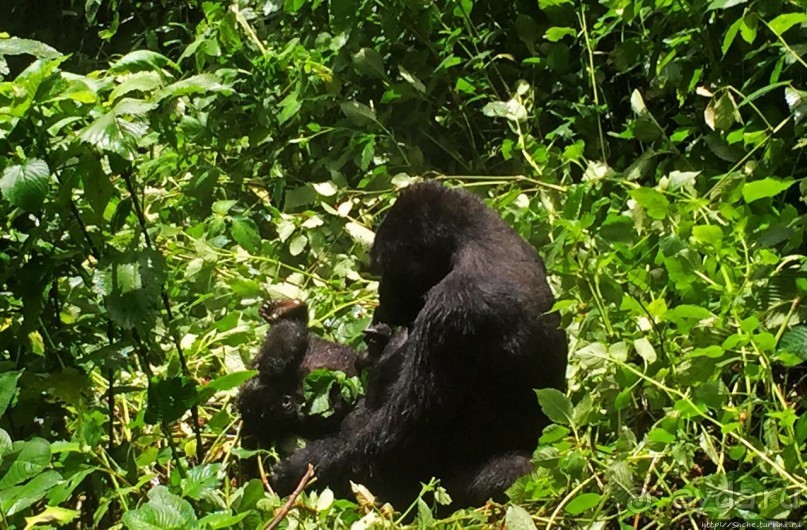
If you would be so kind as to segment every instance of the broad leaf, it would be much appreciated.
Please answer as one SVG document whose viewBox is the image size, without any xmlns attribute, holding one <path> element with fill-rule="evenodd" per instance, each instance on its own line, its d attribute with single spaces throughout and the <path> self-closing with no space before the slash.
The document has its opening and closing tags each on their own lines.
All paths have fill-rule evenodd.
<svg viewBox="0 0 807 530">
<path fill-rule="evenodd" d="M 528 511 L 521 507 L 514 504 L 507 507 L 507 512 L 504 517 L 504 526 L 506 530 L 535 530 L 535 525 Z"/>
<path fill-rule="evenodd" d="M 139 508 L 126 512 L 122 518 L 123 525 L 130 530 L 194 530 L 199 527 L 196 516 L 189 502 L 173 494 L 165 486 L 157 485 L 148 492 L 149 501 Z"/>
<path fill-rule="evenodd" d="M 0 490 L 12 486 L 19 484 L 39 474 L 50 464 L 51 454 L 50 444 L 44 439 L 38 437 L 34 437 L 29 440 L 24 441 L 14 442 L 12 450 L 10 454 L 13 458 L 5 473 L 0 480 Z M 4 463 L 8 461 L 9 455 L 4 458 Z"/>
<path fill-rule="evenodd" d="M 13 55 L 28 54 L 40 58 L 45 58 L 49 59 L 63 56 L 60 52 L 44 43 L 35 40 L 12 37 L 10 38 L 0 38 L 0 57 L 8 55 Z"/>
<path fill-rule="evenodd" d="M 0 373 L 0 418 L 4 415 L 7 408 L 11 401 L 17 387 L 17 382 L 23 371 L 9 371 L 7 372 Z"/>
<path fill-rule="evenodd" d="M 10 203 L 27 211 L 36 211 L 43 205 L 48 193 L 50 170 L 46 162 L 39 159 L 27 159 L 22 164 L 9 166 L 3 172 L 0 182 L 0 189 L 4 198 Z"/>
<path fill-rule="evenodd" d="M 112 73 L 137 72 L 147 70 L 159 70 L 166 67 L 177 69 L 177 65 L 163 55 L 149 50 L 136 50 L 126 55 L 111 65 L 109 71 Z"/>
<path fill-rule="evenodd" d="M 742 194 L 745 201 L 749 203 L 761 199 L 775 196 L 788 189 L 795 181 L 784 181 L 769 177 L 759 180 L 745 183 L 742 189 Z"/>
<path fill-rule="evenodd" d="M 180 418 L 198 402 L 197 384 L 194 380 L 183 376 L 176 376 L 163 379 L 153 377 L 148 389 L 148 404 L 144 418 L 147 423 L 155 424 L 162 420 L 172 422 Z"/>
<path fill-rule="evenodd" d="M 563 424 L 572 424 L 573 407 L 571 401 L 563 393 L 556 389 L 552 388 L 536 390 L 540 405 L 545 415 L 553 422 Z"/>
</svg>

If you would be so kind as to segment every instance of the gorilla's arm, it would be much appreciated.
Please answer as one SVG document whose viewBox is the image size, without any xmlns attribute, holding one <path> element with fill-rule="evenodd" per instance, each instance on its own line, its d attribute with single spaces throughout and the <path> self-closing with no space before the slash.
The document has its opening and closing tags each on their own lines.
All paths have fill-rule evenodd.
<svg viewBox="0 0 807 530">
<path fill-rule="evenodd" d="M 477 297 L 465 296 L 464 287 L 455 292 L 444 284 L 432 290 L 425 306 L 416 319 L 403 350 L 401 373 L 389 392 L 389 396 L 378 409 L 370 410 L 362 406 L 351 414 L 338 435 L 313 442 L 276 466 L 274 474 L 274 487 L 282 496 L 291 493 L 305 472 L 308 462 L 315 466 L 316 474 L 322 481 L 338 491 L 345 491 L 349 480 L 361 481 L 375 472 L 367 464 L 394 458 L 402 449 L 418 443 L 429 443 L 429 426 L 449 423 L 476 379 L 482 357 L 491 351 L 479 335 L 489 317 L 487 305 Z M 357 413 L 365 416 L 355 422 Z"/>
</svg>

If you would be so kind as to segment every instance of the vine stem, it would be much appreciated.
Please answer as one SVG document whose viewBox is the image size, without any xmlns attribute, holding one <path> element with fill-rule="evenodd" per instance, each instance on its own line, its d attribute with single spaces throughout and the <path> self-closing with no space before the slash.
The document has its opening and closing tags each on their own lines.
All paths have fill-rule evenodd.
<svg viewBox="0 0 807 530">
<path fill-rule="evenodd" d="M 175 328 L 171 325 L 174 319 L 173 314 L 167 292 L 164 285 L 160 285 L 161 297 L 165 311 L 164 322 L 175 345 L 183 374 L 186 378 L 191 376 L 182 347 L 181 342 Z M 136 194 L 130 167 L 128 167 L 121 174 L 133 203 L 133 207 L 145 240 L 146 247 L 153 251 L 157 251 L 152 242 L 148 233 L 144 211 Z M 199 462 L 204 460 L 205 454 L 202 439 L 198 408 L 198 404 L 193 404 L 190 410 L 193 422 L 193 428 L 196 440 L 196 452 Z"/>
</svg>

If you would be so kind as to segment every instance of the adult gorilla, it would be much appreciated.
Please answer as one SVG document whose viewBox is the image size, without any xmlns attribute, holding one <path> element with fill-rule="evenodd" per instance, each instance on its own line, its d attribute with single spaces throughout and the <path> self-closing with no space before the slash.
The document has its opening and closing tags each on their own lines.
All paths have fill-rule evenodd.
<svg viewBox="0 0 807 530">
<path fill-rule="evenodd" d="M 567 345 L 556 314 L 547 314 L 555 301 L 546 280 L 545 268 L 533 248 L 476 197 L 464 191 L 449 189 L 431 181 L 405 188 L 379 227 L 371 254 L 372 265 L 381 275 L 376 321 L 409 329 L 403 345 L 385 355 L 398 372 L 379 379 L 372 371 L 368 387 L 384 397 L 371 406 L 362 402 L 348 415 L 337 434 L 312 442 L 275 466 L 273 479 L 277 493 L 289 495 L 312 462 L 321 486 L 327 485 L 343 496 L 349 491 L 349 481 L 362 483 L 383 498 L 403 508 L 419 493 L 420 483 L 439 476 L 458 506 L 479 504 L 491 497 L 501 499 L 506 488 L 530 469 L 529 458 L 545 422 L 533 388 L 565 388 Z"/>
</svg>

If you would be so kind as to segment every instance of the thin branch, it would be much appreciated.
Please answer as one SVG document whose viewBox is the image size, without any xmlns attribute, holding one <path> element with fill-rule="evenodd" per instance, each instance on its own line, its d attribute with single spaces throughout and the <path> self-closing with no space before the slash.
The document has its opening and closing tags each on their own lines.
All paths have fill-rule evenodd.
<svg viewBox="0 0 807 530">
<path fill-rule="evenodd" d="M 171 325 L 173 321 L 173 314 L 167 292 L 164 285 L 160 285 L 161 297 L 165 311 L 165 317 L 164 322 L 173 340 L 184 376 L 191 377 L 180 339 L 175 328 Z M 133 181 L 130 166 L 121 175 L 132 200 L 133 205 L 147 248 L 157 251 L 148 234 L 145 214 L 136 192 Z M 199 462 L 203 461 L 205 456 L 201 433 L 201 429 L 197 403 L 190 408 L 196 442 L 196 454 Z"/>
<path fill-rule="evenodd" d="M 291 509 L 294 503 L 307 485 L 314 476 L 314 469 L 313 467 L 309 462 L 307 471 L 301 479 L 298 485 L 282 508 L 277 513 L 270 523 L 263 530 L 273 530 L 286 516 Z"/>
</svg>

